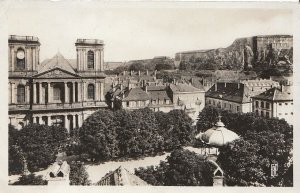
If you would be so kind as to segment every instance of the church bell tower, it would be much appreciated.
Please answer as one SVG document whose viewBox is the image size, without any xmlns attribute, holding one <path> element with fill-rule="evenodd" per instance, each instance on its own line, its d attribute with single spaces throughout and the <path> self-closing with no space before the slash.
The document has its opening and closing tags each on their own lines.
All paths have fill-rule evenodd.
<svg viewBox="0 0 300 193">
<path fill-rule="evenodd" d="M 103 71 L 104 61 L 104 44 L 102 40 L 94 39 L 77 39 L 76 43 L 75 43 L 77 54 L 77 71 L 80 73 L 94 73 L 101 72 Z"/>
</svg>

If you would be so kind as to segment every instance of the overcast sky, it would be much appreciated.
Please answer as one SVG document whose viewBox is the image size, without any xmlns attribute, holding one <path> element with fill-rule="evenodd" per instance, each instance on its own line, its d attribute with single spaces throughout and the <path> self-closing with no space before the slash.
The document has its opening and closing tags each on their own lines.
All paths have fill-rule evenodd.
<svg viewBox="0 0 300 193">
<path fill-rule="evenodd" d="M 16 35 L 31 35 L 39 37 L 41 44 L 41 60 L 52 57 L 59 51 L 67 58 L 76 58 L 76 50 L 74 44 L 77 38 L 95 38 L 104 40 L 105 44 L 105 61 L 126 61 L 134 59 L 139 59 L 152 58 L 155 56 L 168 56 L 173 57 L 176 52 L 182 51 L 223 47 L 227 47 L 237 38 L 257 35 L 280 34 L 292 34 L 293 28 L 292 23 L 292 14 L 291 10 L 277 9 L 217 9 L 179 8 L 166 8 L 162 9 L 156 8 L 105 8 L 91 4 L 84 4 L 81 6 L 76 6 L 54 3 L 32 4 L 19 3 L 10 8 L 6 15 L 9 23 L 9 34 Z"/>
</svg>

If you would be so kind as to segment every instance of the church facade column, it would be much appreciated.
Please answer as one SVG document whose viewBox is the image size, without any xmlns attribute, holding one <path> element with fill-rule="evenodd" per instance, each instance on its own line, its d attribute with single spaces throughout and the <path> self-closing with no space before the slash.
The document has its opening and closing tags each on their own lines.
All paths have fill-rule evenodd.
<svg viewBox="0 0 300 193">
<path fill-rule="evenodd" d="M 11 92 L 12 86 L 11 88 L 11 83 L 9 82 L 8 84 L 9 90 L 8 103 L 11 104 L 12 103 L 11 100 L 12 99 L 11 96 Z"/>
<path fill-rule="evenodd" d="M 26 103 L 29 104 L 30 102 L 30 86 L 28 83 L 26 86 L 26 92 L 25 90 L 26 96 Z"/>
<path fill-rule="evenodd" d="M 15 87 L 15 83 L 11 83 L 11 102 L 12 104 L 16 103 L 16 99 L 15 101 L 16 96 Z"/>
<path fill-rule="evenodd" d="M 76 102 L 75 97 L 76 99 L 75 95 L 78 94 L 76 92 L 75 85 L 76 87 L 76 82 L 73 82 L 72 85 L 72 90 L 73 98 L 72 102 L 75 103 Z"/>
<path fill-rule="evenodd" d="M 64 102 L 67 103 L 69 103 L 69 95 L 67 82 L 64 82 L 64 92 L 65 98 Z"/>
<path fill-rule="evenodd" d="M 39 104 L 43 104 L 43 91 L 42 82 L 39 82 Z"/>
<path fill-rule="evenodd" d="M 100 101 L 104 101 L 104 83 L 102 82 L 100 82 Z"/>
<path fill-rule="evenodd" d="M 86 96 L 85 87 L 85 82 L 83 82 L 81 83 L 82 87 L 82 91 L 81 89 L 82 95 L 82 101 L 85 101 L 86 97 L 84 96 Z"/>
<path fill-rule="evenodd" d="M 51 82 L 48 82 L 48 103 L 52 103 L 53 101 L 53 87 L 51 87 Z"/>
<path fill-rule="evenodd" d="M 37 102 L 37 87 L 35 81 L 32 86 L 33 92 L 33 104 L 36 104 Z"/>
<path fill-rule="evenodd" d="M 78 98 L 78 102 L 81 102 L 82 100 L 82 83 L 80 82 L 78 82 L 78 90 L 77 88 L 78 94 L 77 92 Z"/>
</svg>

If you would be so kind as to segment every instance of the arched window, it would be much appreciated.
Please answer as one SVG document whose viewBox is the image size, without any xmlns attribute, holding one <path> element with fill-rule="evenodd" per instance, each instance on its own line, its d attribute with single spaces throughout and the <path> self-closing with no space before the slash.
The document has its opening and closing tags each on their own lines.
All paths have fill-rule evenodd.
<svg viewBox="0 0 300 193">
<path fill-rule="evenodd" d="M 17 90 L 17 102 L 20 103 L 24 103 L 25 101 L 25 86 L 23 85 L 18 85 Z"/>
<path fill-rule="evenodd" d="M 93 84 L 89 84 L 88 87 L 88 99 L 93 99 L 94 101 L 94 85 Z"/>
<path fill-rule="evenodd" d="M 16 69 L 19 70 L 24 70 L 25 68 L 25 51 L 21 48 L 20 47 L 17 51 L 16 56 Z"/>
<path fill-rule="evenodd" d="M 88 69 L 94 69 L 94 52 L 90 50 L 89 52 L 88 50 L 87 57 L 87 65 Z"/>
</svg>

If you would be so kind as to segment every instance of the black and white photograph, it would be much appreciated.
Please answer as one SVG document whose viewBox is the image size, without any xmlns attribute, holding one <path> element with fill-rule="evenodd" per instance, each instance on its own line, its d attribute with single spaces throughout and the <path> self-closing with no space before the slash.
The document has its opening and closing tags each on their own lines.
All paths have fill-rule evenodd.
<svg viewBox="0 0 300 193">
<path fill-rule="evenodd" d="M 297 78 L 294 73 L 296 67 L 295 50 L 295 16 L 300 5 L 296 3 L 270 3 L 263 6 L 252 3 L 244 4 L 237 2 L 231 4 L 190 2 L 132 2 L 122 3 L 98 1 L 2 1 L 1 16 L 6 22 L 5 38 L 1 45 L 5 51 L 2 57 L 5 61 L 1 75 L 3 102 L 5 107 L 1 124 L 6 146 L 0 151 L 7 155 L 3 173 L 7 176 L 7 188 L 28 187 L 48 187 L 54 191 L 59 187 L 94 188 L 100 191 L 107 186 L 140 186 L 147 188 L 154 186 L 171 186 L 224 187 L 295 187 L 294 161 L 295 142 L 294 130 L 297 126 L 297 104 L 294 100 Z"/>
</svg>

